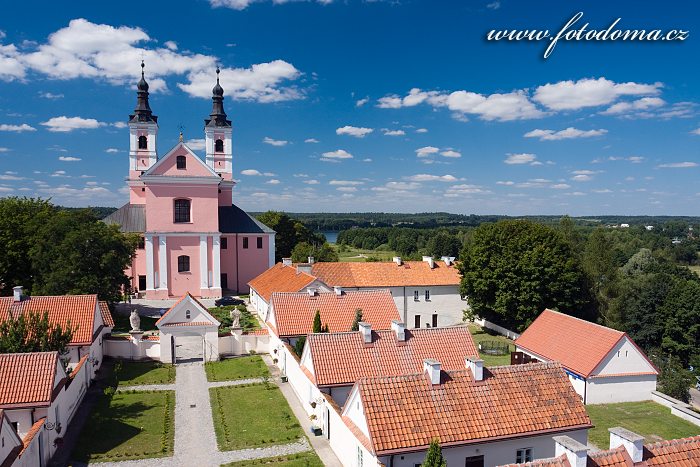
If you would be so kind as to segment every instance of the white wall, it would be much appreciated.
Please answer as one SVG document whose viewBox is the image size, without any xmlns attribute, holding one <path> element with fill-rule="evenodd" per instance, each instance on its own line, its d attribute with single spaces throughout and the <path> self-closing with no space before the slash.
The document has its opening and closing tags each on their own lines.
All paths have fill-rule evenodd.
<svg viewBox="0 0 700 467">
<path fill-rule="evenodd" d="M 329 441 L 331 448 L 344 466 L 350 467 L 373 467 L 377 464 L 376 459 L 358 440 L 343 421 L 339 413 L 327 402 L 323 404 L 324 416 L 328 418 L 330 429 L 323 434 Z M 358 451 L 362 452 L 363 464 L 360 466 L 358 462 Z"/>
<path fill-rule="evenodd" d="M 656 389 L 656 375 L 633 375 L 631 376 L 601 377 L 588 379 L 586 391 L 586 404 L 601 404 L 623 402 L 630 402 L 646 400 L 651 400 L 652 396 L 650 392 Z"/>
<path fill-rule="evenodd" d="M 269 353 L 269 335 L 251 334 L 242 334 L 218 336 L 219 346 L 219 351 L 220 355 L 242 355 L 250 353 L 252 351 L 256 353 Z"/>
<path fill-rule="evenodd" d="M 14 467 L 36 467 L 40 465 L 46 465 L 49 459 L 47 449 L 46 449 L 48 437 L 48 432 L 42 428 L 33 438 L 22 455 L 11 465 Z M 43 450 L 43 464 L 41 463 L 40 458 Z"/>
<path fill-rule="evenodd" d="M 633 345 L 629 338 L 624 337 L 610 353 L 604 359 L 592 373 L 596 375 L 632 373 L 652 372 L 656 371 L 653 367 L 643 355 L 637 347 Z"/>
<path fill-rule="evenodd" d="M 117 358 L 132 360 L 138 360 L 147 359 L 160 360 L 161 348 L 160 341 L 154 340 L 142 340 L 137 343 L 130 338 L 104 338 L 104 352 L 106 356 Z"/>
<path fill-rule="evenodd" d="M 2 440 L 0 444 L 0 466 L 3 462 L 13 450 L 14 448 L 23 445 L 18 435 L 14 432 L 14 428 L 12 427 L 7 419 L 3 417 L 4 418 L 0 418 L 0 439 Z"/>
</svg>

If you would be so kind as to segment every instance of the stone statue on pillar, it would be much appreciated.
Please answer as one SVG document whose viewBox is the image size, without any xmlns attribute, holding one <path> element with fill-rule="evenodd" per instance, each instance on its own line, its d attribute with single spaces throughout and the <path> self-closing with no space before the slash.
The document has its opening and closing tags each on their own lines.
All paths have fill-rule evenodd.
<svg viewBox="0 0 700 467">
<path fill-rule="evenodd" d="M 129 319 L 131 327 L 131 331 L 140 331 L 140 317 L 137 311 L 135 309 L 131 311 L 130 317 Z"/>
<path fill-rule="evenodd" d="M 230 316 L 232 321 L 231 328 L 233 329 L 237 329 L 241 327 L 240 324 L 240 320 L 241 312 L 239 309 L 235 308 L 230 311 Z"/>
</svg>

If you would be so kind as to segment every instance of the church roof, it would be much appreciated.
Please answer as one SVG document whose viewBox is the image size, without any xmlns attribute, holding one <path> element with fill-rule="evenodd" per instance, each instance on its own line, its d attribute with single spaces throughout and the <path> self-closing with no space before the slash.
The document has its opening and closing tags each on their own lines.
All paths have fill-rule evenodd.
<svg viewBox="0 0 700 467">
<path fill-rule="evenodd" d="M 219 230 L 223 233 L 241 233 L 252 234 L 261 233 L 270 234 L 275 232 L 237 206 L 232 204 L 231 206 L 219 206 L 218 210 L 219 222 Z M 120 225 L 121 232 L 142 233 L 147 231 L 146 220 L 146 205 L 126 204 L 102 220 L 106 223 Z"/>
</svg>

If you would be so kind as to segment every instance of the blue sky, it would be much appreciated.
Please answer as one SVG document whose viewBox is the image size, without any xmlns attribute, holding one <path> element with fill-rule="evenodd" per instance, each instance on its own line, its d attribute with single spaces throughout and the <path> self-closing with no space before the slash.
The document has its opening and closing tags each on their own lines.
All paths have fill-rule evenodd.
<svg viewBox="0 0 700 467">
<path fill-rule="evenodd" d="M 234 202 L 247 210 L 448 212 L 510 214 L 649 214 L 700 215 L 700 69 L 698 33 L 700 9 L 696 2 L 501 1 L 308 1 L 201 0 L 188 2 L 67 2 L 11 3 L 4 6 L 0 26 L 0 196 L 43 196 L 67 206 L 119 206 L 127 201 L 124 179 L 127 173 L 128 133 L 124 125 L 135 104 L 135 83 L 144 57 L 154 113 L 159 116 L 159 154 L 176 144 L 180 125 L 196 153 L 202 154 L 203 120 L 210 112 L 215 65 L 221 64 L 226 110 L 234 126 Z M 667 42 L 559 42 L 547 60 L 542 57 L 549 42 L 489 42 L 484 38 L 491 29 L 548 29 L 554 34 L 579 10 L 592 29 L 605 29 L 619 16 L 618 29 L 689 30 L 687 40 Z"/>
</svg>

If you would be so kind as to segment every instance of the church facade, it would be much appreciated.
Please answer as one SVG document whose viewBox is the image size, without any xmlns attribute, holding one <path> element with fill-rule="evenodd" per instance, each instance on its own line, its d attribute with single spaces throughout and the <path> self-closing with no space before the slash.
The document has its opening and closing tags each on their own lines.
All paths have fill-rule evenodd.
<svg viewBox="0 0 700 467">
<path fill-rule="evenodd" d="M 125 272 L 131 279 L 131 289 L 147 299 L 166 299 L 190 294 L 196 297 L 213 298 L 229 292 L 247 293 L 249 281 L 273 265 L 275 257 L 275 232 L 232 203 L 234 182 L 232 160 L 232 126 L 224 110 L 223 91 L 218 78 L 213 90 L 211 115 L 205 122 L 205 159 L 201 159 L 182 140 L 160 158 L 157 153 L 158 118 L 151 110 L 148 98 L 148 85 L 144 77 L 142 63 L 142 76 L 137 87 L 137 107 L 128 122 L 130 141 L 128 178 L 129 202 L 106 218 L 105 223 L 120 225 L 120 231 L 141 234 L 141 239 L 130 268 Z"/>
</svg>

